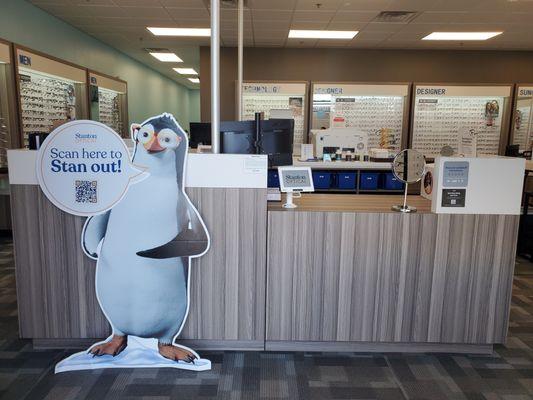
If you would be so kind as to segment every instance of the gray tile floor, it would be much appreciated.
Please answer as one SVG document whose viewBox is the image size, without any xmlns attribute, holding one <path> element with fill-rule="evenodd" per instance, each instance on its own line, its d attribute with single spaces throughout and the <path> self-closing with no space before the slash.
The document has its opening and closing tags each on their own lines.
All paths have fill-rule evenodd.
<svg viewBox="0 0 533 400">
<path fill-rule="evenodd" d="M 199 373 L 167 369 L 107 370 L 53 374 L 53 368 L 56 362 L 68 355 L 67 351 L 35 351 L 29 341 L 18 339 L 14 268 L 12 257 L 12 243 L 0 240 L 0 399 L 116 399 L 127 400 L 148 399 L 153 400 L 176 399 L 407 399 L 461 399 L 510 400 L 533 399 L 533 265 L 519 259 L 513 290 L 513 301 L 508 345 L 498 346 L 493 356 L 476 356 L 448 354 L 371 354 L 357 353 L 341 354 L 319 353 L 215 352 L 201 354 L 211 359 L 214 367 L 211 371 Z"/>
</svg>

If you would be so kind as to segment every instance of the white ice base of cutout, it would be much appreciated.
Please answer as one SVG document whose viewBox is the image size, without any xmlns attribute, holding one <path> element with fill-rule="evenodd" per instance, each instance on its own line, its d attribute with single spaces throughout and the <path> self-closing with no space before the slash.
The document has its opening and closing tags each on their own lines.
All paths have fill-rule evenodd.
<svg viewBox="0 0 533 400">
<path fill-rule="evenodd" d="M 210 360 L 198 358 L 192 363 L 187 363 L 183 361 L 176 362 L 165 358 L 159 354 L 158 347 L 156 339 L 145 339 L 132 336 L 128 336 L 128 345 L 120 354 L 114 357 L 110 355 L 94 356 L 86 351 L 76 353 L 61 361 L 55 366 L 55 373 L 83 370 L 90 370 L 108 368 L 172 368 L 196 371 L 204 371 L 212 369 Z M 181 348 L 186 349 L 196 354 L 194 351 L 184 346 L 176 346 Z M 102 342 L 95 343 L 95 345 L 106 342 L 112 338 L 109 338 Z"/>
</svg>

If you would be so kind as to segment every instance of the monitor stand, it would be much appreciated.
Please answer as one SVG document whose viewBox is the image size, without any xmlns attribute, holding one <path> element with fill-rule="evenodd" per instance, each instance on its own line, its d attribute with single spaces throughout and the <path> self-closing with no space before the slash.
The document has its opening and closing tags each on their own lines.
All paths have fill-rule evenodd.
<svg viewBox="0 0 533 400">
<path fill-rule="evenodd" d="M 297 207 L 297 205 L 293 203 L 293 193 L 291 192 L 287 192 L 286 195 L 286 202 L 287 203 L 283 204 L 283 208 L 287 208 L 292 209 Z"/>
</svg>

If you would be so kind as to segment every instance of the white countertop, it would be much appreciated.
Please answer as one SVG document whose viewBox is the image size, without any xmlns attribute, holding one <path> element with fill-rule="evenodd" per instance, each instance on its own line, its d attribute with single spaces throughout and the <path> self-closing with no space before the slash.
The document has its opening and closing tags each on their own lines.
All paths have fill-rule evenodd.
<svg viewBox="0 0 533 400">
<path fill-rule="evenodd" d="M 267 188 L 267 173 L 268 161 L 266 155 L 218 154 L 198 154 L 190 153 L 187 158 L 186 177 L 186 187 L 233 188 Z M 37 156 L 37 151 L 22 149 L 8 150 L 9 180 L 10 184 L 38 185 L 35 169 L 35 163 Z"/>
<path fill-rule="evenodd" d="M 359 161 L 333 161 L 329 162 L 319 161 L 300 161 L 297 157 L 293 157 L 293 166 L 302 166 L 309 167 L 312 169 L 349 169 L 372 170 L 391 170 L 393 165 L 389 162 L 381 162 Z"/>
</svg>

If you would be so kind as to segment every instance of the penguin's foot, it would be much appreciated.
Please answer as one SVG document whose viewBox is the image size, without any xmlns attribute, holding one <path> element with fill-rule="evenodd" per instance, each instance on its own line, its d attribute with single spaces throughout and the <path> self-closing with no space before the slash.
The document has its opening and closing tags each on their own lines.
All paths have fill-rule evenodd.
<svg viewBox="0 0 533 400">
<path fill-rule="evenodd" d="M 176 361 L 183 361 L 189 363 L 193 362 L 193 364 L 196 357 L 194 354 L 182 348 L 174 346 L 171 344 L 163 344 L 159 343 L 158 346 L 160 354 L 164 357 L 171 360 Z"/>
<path fill-rule="evenodd" d="M 119 354 L 126 348 L 127 344 L 127 336 L 122 336 L 114 335 L 110 341 L 93 347 L 88 352 L 94 356 L 110 355 L 115 356 Z"/>
</svg>

